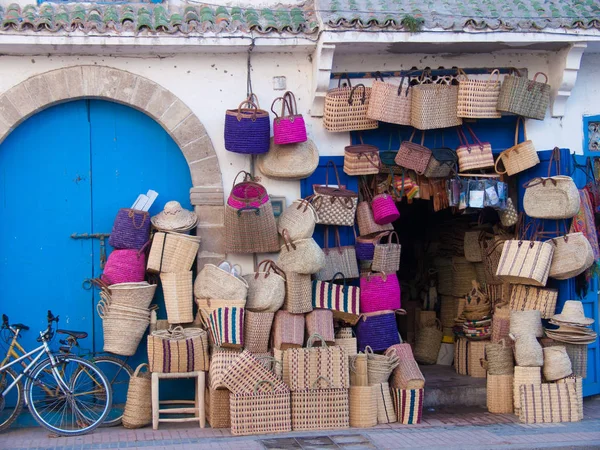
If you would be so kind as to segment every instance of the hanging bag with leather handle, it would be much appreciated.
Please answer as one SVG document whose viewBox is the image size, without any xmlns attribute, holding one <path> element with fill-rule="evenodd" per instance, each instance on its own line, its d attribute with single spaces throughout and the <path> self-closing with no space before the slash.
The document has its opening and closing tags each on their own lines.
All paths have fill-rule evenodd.
<svg viewBox="0 0 600 450">
<path fill-rule="evenodd" d="M 224 133 L 225 148 L 229 151 L 237 153 L 248 154 L 257 154 L 269 152 L 270 140 L 270 125 L 269 114 L 267 111 L 260 109 L 257 103 L 248 98 L 241 103 L 236 109 L 226 111 Z M 255 95 L 253 99 L 258 101 Z"/>
<path fill-rule="evenodd" d="M 506 174 L 511 176 L 535 166 L 540 163 L 538 154 L 532 141 L 527 139 L 525 120 L 521 117 L 517 118 L 515 137 L 515 145 L 504 151 L 500 154 L 496 161 L 495 170 L 498 174 Z M 523 124 L 524 136 L 525 142 L 518 143 L 519 129 L 519 123 Z M 500 172 L 498 165 L 501 160 L 506 170 Z"/>
<path fill-rule="evenodd" d="M 382 80 L 380 82 L 377 78 L 372 85 L 372 91 L 367 114 L 368 118 L 388 123 L 403 125 L 410 125 L 411 121 L 411 111 L 412 91 L 409 77 L 402 76 L 399 85 L 385 82 L 380 72 L 376 72 L 376 76 Z M 407 78 L 407 86 L 403 89 L 405 78 Z"/>
<path fill-rule="evenodd" d="M 273 122 L 274 143 L 278 145 L 285 144 L 301 143 L 307 140 L 306 126 L 302 115 L 298 114 L 298 110 L 295 95 L 290 91 L 286 91 L 283 96 L 275 99 L 271 106 L 271 110 L 275 115 Z M 282 101 L 281 116 L 277 115 L 273 108 L 278 99 Z"/>
<path fill-rule="evenodd" d="M 285 297 L 285 274 L 272 260 L 266 259 L 259 264 L 256 272 L 248 274 L 243 276 L 244 280 L 248 283 L 248 287 L 246 303 L 246 309 L 253 312 L 275 312 L 279 310 L 283 304 Z"/>
<path fill-rule="evenodd" d="M 389 231 L 393 230 L 393 225 L 389 223 L 382 225 L 378 224 L 375 220 L 374 213 L 372 206 L 373 197 L 371 189 L 368 186 L 365 178 L 361 177 L 359 181 L 359 189 L 361 193 L 361 201 L 358 203 L 356 215 L 356 223 L 357 221 L 360 236 L 366 236 L 383 231 Z"/>
<path fill-rule="evenodd" d="M 473 79 L 469 79 L 468 75 L 459 68 L 458 82 L 459 81 L 457 115 L 462 118 L 469 118 L 473 119 L 486 118 L 498 119 L 502 116 L 496 109 L 501 88 L 501 84 L 499 80 L 500 74 L 498 69 L 493 70 L 487 80 Z"/>
<path fill-rule="evenodd" d="M 339 271 L 328 281 L 313 280 L 312 285 L 312 293 L 313 307 L 332 310 L 334 318 L 353 325 L 357 322 L 360 309 L 360 287 L 347 285 L 344 275 Z M 337 279 L 342 279 L 342 284 L 335 284 Z"/>
<path fill-rule="evenodd" d="M 544 120 L 549 103 L 551 86 L 548 83 L 548 77 L 542 71 L 535 74 L 533 80 L 523 77 L 518 70 L 514 69 L 513 74 L 505 76 L 501 89 L 497 106 L 497 111 L 507 112 L 529 118 L 540 120 Z M 537 79 L 540 75 L 545 78 L 545 82 L 538 82 Z"/>
<path fill-rule="evenodd" d="M 365 175 L 375 174 L 379 173 L 381 164 L 378 147 L 368 144 L 364 144 L 362 136 L 359 132 L 360 144 L 347 146 L 345 147 L 344 156 L 344 164 L 343 171 L 350 176 Z"/>
<path fill-rule="evenodd" d="M 400 218 L 400 213 L 396 205 L 394 197 L 388 192 L 383 192 L 374 196 L 371 203 L 373 214 L 373 218 L 376 224 L 381 225 L 386 225 L 391 224 Z M 376 192 L 376 180 L 374 176 L 372 190 Z"/>
<path fill-rule="evenodd" d="M 318 215 L 317 224 L 345 226 L 352 226 L 355 220 L 357 204 L 358 204 L 358 193 L 346 188 L 346 186 L 341 184 L 336 165 L 333 161 L 328 161 L 326 168 L 326 185 L 313 185 L 314 194 L 313 205 Z M 329 168 L 332 167 L 337 181 L 337 187 L 329 186 Z"/>
<path fill-rule="evenodd" d="M 402 142 L 395 158 L 396 164 L 407 169 L 413 170 L 419 174 L 423 174 L 426 170 L 429 164 L 432 154 L 431 150 L 424 146 L 424 133 L 422 133 L 421 143 L 420 145 L 412 142 L 416 131 L 414 129 L 408 141 L 402 141 Z"/>
<path fill-rule="evenodd" d="M 455 151 L 448 147 L 444 147 L 443 136 L 442 134 L 442 147 L 435 147 L 431 149 L 432 155 L 423 176 L 430 178 L 447 178 L 452 172 L 456 172 L 456 169 L 458 157 Z"/>
<path fill-rule="evenodd" d="M 441 77 L 434 82 L 429 83 L 426 79 L 426 71 L 424 71 L 420 80 L 421 84 L 412 87 L 411 118 L 411 125 L 420 130 L 438 129 L 459 126 L 462 124 L 462 119 L 457 114 L 459 85 L 453 85 L 453 77 Z"/>
<path fill-rule="evenodd" d="M 323 116 L 323 124 L 326 130 L 333 132 L 341 132 L 374 129 L 378 128 L 378 121 L 367 118 L 367 111 L 369 106 L 372 89 L 361 84 L 352 87 L 349 77 L 346 76 L 347 86 L 341 86 L 342 78 L 339 79 L 337 88 L 331 89 L 326 93 Z"/>
<path fill-rule="evenodd" d="M 317 219 L 317 215 L 315 210 L 311 203 L 311 199 L 299 199 L 292 202 L 290 206 L 285 209 L 279 217 L 277 223 L 278 231 L 281 235 L 284 229 L 287 230 L 292 240 L 311 238 L 314 232 Z"/>
<path fill-rule="evenodd" d="M 481 142 L 469 126 L 465 125 L 466 129 L 473 139 L 473 143 L 469 143 L 467 136 L 465 134 L 463 129 L 458 128 L 457 131 L 460 143 L 460 145 L 455 152 L 458 154 L 459 172 L 464 172 L 472 170 L 489 168 L 494 167 L 494 161 L 491 144 L 488 142 Z"/>
<path fill-rule="evenodd" d="M 341 272 L 346 279 L 359 278 L 359 272 L 355 250 L 355 246 L 342 246 L 340 242 L 340 236 L 338 228 L 334 227 L 335 242 L 336 246 L 329 249 L 329 226 L 325 226 L 325 246 L 323 251 L 325 255 L 325 266 L 314 276 L 318 280 L 331 280 L 336 273 Z"/>
<path fill-rule="evenodd" d="M 382 242 L 381 236 L 379 240 L 375 245 L 375 248 L 372 267 L 372 270 L 376 272 L 393 273 L 397 272 L 400 268 L 401 248 L 399 241 L 398 234 L 395 232 L 391 232 L 388 236 L 386 243 Z M 395 237 L 396 242 L 391 241 Z"/>
<path fill-rule="evenodd" d="M 311 274 L 319 272 L 325 265 L 325 254 L 313 238 L 309 238 L 292 241 L 287 230 L 283 230 L 282 234 L 285 242 L 281 247 L 277 264 L 284 272 L 291 272 L 299 274 Z"/>
</svg>

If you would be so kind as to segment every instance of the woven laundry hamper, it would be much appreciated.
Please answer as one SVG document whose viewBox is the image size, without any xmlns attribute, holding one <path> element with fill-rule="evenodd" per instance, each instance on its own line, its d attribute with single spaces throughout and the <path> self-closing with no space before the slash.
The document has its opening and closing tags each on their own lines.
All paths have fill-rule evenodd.
<svg viewBox="0 0 600 450">
<path fill-rule="evenodd" d="M 147 263 L 147 270 L 154 273 L 169 272 L 183 272 L 190 271 L 197 256 L 200 244 L 200 237 L 191 236 L 179 233 L 157 232 L 154 235 Z"/>
<path fill-rule="evenodd" d="M 354 428 L 368 428 L 377 425 L 377 386 L 351 386 L 349 390 L 349 418 L 350 426 Z"/>
<path fill-rule="evenodd" d="M 487 408 L 490 413 L 503 414 L 509 414 L 513 413 L 513 395 L 514 377 L 512 374 L 500 375 L 496 375 L 488 374 L 487 381 Z"/>
</svg>

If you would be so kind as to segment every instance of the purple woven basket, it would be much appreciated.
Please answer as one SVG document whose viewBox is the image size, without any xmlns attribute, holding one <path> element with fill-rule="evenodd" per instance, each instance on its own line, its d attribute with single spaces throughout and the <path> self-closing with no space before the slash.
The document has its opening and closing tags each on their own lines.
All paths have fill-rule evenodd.
<svg viewBox="0 0 600 450">
<path fill-rule="evenodd" d="M 357 241 L 355 245 L 355 249 L 356 255 L 358 260 L 373 260 L 375 247 L 373 243 L 362 243 Z"/>
<path fill-rule="evenodd" d="M 121 208 L 115 219 L 109 240 L 109 244 L 116 249 L 133 249 L 138 250 L 142 249 L 149 239 L 151 222 L 149 212 L 135 210 L 127 208 Z"/>
<path fill-rule="evenodd" d="M 359 351 L 364 351 L 367 345 L 371 347 L 374 351 L 384 351 L 393 345 L 400 343 L 396 322 L 395 313 L 391 311 L 385 312 L 366 314 L 362 314 L 355 328 L 355 332 Z"/>
<path fill-rule="evenodd" d="M 268 112 L 260 109 L 253 102 L 245 101 L 236 110 L 227 110 L 225 119 L 224 136 L 226 150 L 237 153 L 248 154 L 259 154 L 268 152 L 270 147 L 270 120 Z M 252 108 L 243 108 L 241 107 L 248 104 Z"/>
</svg>

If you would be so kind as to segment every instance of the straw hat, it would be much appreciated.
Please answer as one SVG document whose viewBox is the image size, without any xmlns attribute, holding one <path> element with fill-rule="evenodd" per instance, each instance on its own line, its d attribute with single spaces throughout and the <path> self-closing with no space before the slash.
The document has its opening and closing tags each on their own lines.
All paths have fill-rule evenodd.
<svg viewBox="0 0 600 450">
<path fill-rule="evenodd" d="M 572 324 L 578 324 L 584 326 L 588 326 L 594 323 L 593 319 L 585 317 L 583 306 L 582 302 L 573 300 L 567 300 L 564 305 L 561 314 L 554 315 L 551 320 L 558 322 L 562 322 Z"/>
<path fill-rule="evenodd" d="M 158 229 L 162 231 L 187 231 L 196 226 L 198 218 L 194 212 L 185 209 L 176 201 L 170 201 L 165 204 L 163 211 L 151 218 L 152 224 Z"/>
</svg>

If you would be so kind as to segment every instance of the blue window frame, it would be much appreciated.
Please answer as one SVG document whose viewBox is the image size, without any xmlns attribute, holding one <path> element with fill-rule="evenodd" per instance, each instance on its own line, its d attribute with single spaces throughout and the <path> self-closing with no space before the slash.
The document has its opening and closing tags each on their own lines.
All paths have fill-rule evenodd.
<svg viewBox="0 0 600 450">
<path fill-rule="evenodd" d="M 600 115 L 593 116 L 583 116 L 583 134 L 584 136 L 582 148 L 585 155 L 594 156 L 600 156 Z"/>
</svg>

